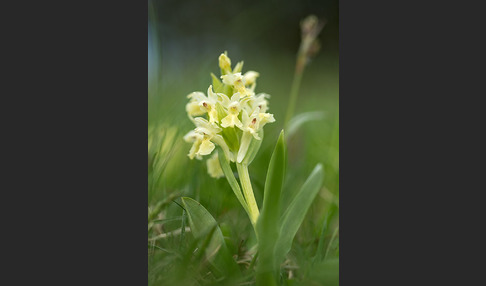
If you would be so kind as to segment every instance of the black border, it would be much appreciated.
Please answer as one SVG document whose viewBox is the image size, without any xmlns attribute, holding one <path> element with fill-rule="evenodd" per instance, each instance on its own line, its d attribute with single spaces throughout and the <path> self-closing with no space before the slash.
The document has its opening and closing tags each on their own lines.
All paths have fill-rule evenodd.
<svg viewBox="0 0 486 286">
<path fill-rule="evenodd" d="M 7 168 L 2 185 L 2 219 L 5 227 L 2 231 L 2 260 L 9 265 L 2 278 L 9 282 L 31 280 L 36 284 L 67 285 L 142 285 L 147 283 L 146 215 L 147 201 L 147 2 L 56 2 L 30 3 L 23 1 L 1 10 L 10 15 L 8 31 L 1 36 L 6 48 L 3 67 L 8 74 L 3 84 L 10 92 L 2 93 L 12 102 L 2 105 L 4 111 L 11 110 L 3 138 L 6 144 L 3 162 Z"/>
</svg>

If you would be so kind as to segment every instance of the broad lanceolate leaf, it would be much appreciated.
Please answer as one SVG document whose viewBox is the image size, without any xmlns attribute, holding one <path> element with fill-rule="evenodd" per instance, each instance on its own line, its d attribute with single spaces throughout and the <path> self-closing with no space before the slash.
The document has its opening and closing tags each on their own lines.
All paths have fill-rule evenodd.
<svg viewBox="0 0 486 286">
<path fill-rule="evenodd" d="M 286 163 L 286 149 L 283 130 L 282 130 L 271 158 L 267 173 L 264 191 L 264 197 L 262 210 L 257 223 L 256 229 L 258 241 L 259 260 L 257 267 L 257 285 L 270 285 L 276 283 L 276 278 L 277 266 L 274 259 L 274 252 L 277 240 L 279 236 L 279 219 L 281 200 L 281 192 L 284 179 Z"/>
<path fill-rule="evenodd" d="M 199 246 L 201 251 L 204 251 L 206 257 L 217 270 L 222 273 L 236 273 L 240 272 L 236 263 L 233 259 L 227 248 L 221 231 L 212 215 L 198 202 L 188 197 L 183 197 L 181 199 L 188 217 L 189 224 L 191 231 L 195 238 L 201 242 Z M 217 228 L 216 229 L 212 231 L 213 228 Z"/>
<path fill-rule="evenodd" d="M 298 230 L 304 219 L 307 212 L 320 189 L 323 181 L 323 168 L 321 164 L 317 164 L 316 166 L 305 182 L 301 189 L 285 211 L 280 222 L 280 234 L 275 251 L 275 255 L 276 263 L 281 263 L 285 256 L 290 250 L 293 240 Z"/>
</svg>

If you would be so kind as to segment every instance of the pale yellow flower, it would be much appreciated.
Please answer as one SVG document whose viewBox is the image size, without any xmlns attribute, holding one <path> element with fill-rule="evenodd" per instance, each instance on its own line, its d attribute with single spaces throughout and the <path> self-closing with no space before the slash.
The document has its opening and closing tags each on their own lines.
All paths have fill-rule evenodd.
<svg viewBox="0 0 486 286">
<path fill-rule="evenodd" d="M 261 113 L 265 113 L 268 109 L 268 101 L 265 99 L 270 97 L 270 95 L 263 93 L 261 93 L 254 97 L 254 98 L 250 103 L 253 110 L 257 108 L 261 109 L 260 110 L 259 112 Z"/>
<path fill-rule="evenodd" d="M 214 93 L 212 90 L 212 85 L 210 85 L 208 89 L 208 98 L 211 100 L 205 104 L 203 103 L 204 108 L 208 111 L 209 120 L 212 124 L 219 121 L 218 117 L 218 113 L 216 108 L 216 104 L 218 101 L 218 94 Z"/>
<path fill-rule="evenodd" d="M 227 85 L 233 86 L 235 92 L 240 93 L 240 97 L 253 96 L 254 94 L 254 90 L 256 83 L 255 84 L 256 79 L 259 75 L 259 73 L 251 71 L 242 76 L 241 72 L 231 73 L 226 74 L 221 76 L 222 82 Z M 252 86 L 250 88 L 246 88 L 247 84 Z"/>
<path fill-rule="evenodd" d="M 237 72 L 239 73 L 231 73 L 224 75 L 221 76 L 222 81 L 224 84 L 234 86 L 236 81 L 241 80 L 241 81 L 243 80 L 243 76 L 242 76 L 241 72 Z"/>
<path fill-rule="evenodd" d="M 267 113 L 259 113 L 260 123 L 260 128 L 264 128 L 263 127 L 265 124 L 275 122 L 275 120 L 273 114 Z"/>
<path fill-rule="evenodd" d="M 215 148 L 215 144 L 210 140 L 215 140 L 220 141 L 218 137 L 222 136 L 217 134 L 222 130 L 216 125 L 212 124 L 205 119 L 200 117 L 199 117 L 194 120 L 196 124 L 197 128 L 184 136 L 184 140 L 187 142 L 194 143 L 188 155 L 192 159 L 196 158 L 200 160 L 202 156 L 210 154 Z"/>
<path fill-rule="evenodd" d="M 241 129 L 245 132 L 247 132 L 251 134 L 255 139 L 260 140 L 262 139 L 258 136 L 258 132 L 260 128 L 260 122 L 259 109 L 257 109 L 250 115 L 249 116 L 246 110 L 242 110 L 242 125 L 243 125 Z"/>
<path fill-rule="evenodd" d="M 188 114 L 191 118 L 195 116 L 199 116 L 207 113 L 209 117 L 209 121 L 212 123 L 215 123 L 219 121 L 217 112 L 216 108 L 216 104 L 218 101 L 218 95 L 212 91 L 212 85 L 210 85 L 207 92 L 209 96 L 204 95 L 204 93 L 200 92 L 194 92 L 186 96 L 192 100 L 186 105 L 186 110 Z"/>
<path fill-rule="evenodd" d="M 220 164 L 218 156 L 218 152 L 216 152 L 206 161 L 208 173 L 211 177 L 216 178 L 224 177 L 224 174 Z"/>
<path fill-rule="evenodd" d="M 256 82 L 256 79 L 259 75 L 259 73 L 254 71 L 247 71 L 243 76 L 245 83 L 245 85 L 251 85 Z"/>
<path fill-rule="evenodd" d="M 244 158 L 245 157 L 252 139 L 258 140 L 262 140 L 259 134 L 265 124 L 275 121 L 273 114 L 265 113 L 260 113 L 260 109 L 258 106 L 250 116 L 244 109 L 242 112 L 242 120 L 243 128 L 240 128 L 244 131 L 241 139 L 240 146 L 237 156 L 237 162 L 241 163 Z"/>
<path fill-rule="evenodd" d="M 236 126 L 240 128 L 242 127 L 242 123 L 238 118 L 239 113 L 241 109 L 240 102 L 240 93 L 236 93 L 231 97 L 231 101 L 225 94 L 222 98 L 223 98 L 222 102 L 222 106 L 226 108 L 228 115 L 221 120 L 221 126 L 225 128 L 232 127 Z"/>
<path fill-rule="evenodd" d="M 193 117 L 194 116 L 198 116 L 202 115 L 206 113 L 206 110 L 201 109 L 201 105 L 200 103 L 208 99 L 207 98 L 202 92 L 193 92 L 187 96 L 191 100 L 186 105 L 186 110 L 189 116 Z"/>
<path fill-rule="evenodd" d="M 191 131 L 187 133 L 184 137 L 185 142 L 193 143 L 193 144 L 188 154 L 188 155 L 190 159 L 194 159 L 196 156 L 198 160 L 203 158 L 198 154 L 199 149 L 204 138 L 204 136 L 203 135 L 192 130 Z"/>
</svg>

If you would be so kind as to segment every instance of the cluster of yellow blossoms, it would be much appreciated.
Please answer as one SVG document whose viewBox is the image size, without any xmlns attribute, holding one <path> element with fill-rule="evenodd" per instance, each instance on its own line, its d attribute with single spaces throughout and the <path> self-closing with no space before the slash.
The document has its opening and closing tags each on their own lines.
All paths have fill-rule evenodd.
<svg viewBox="0 0 486 286">
<path fill-rule="evenodd" d="M 273 115 L 267 112 L 269 95 L 262 93 L 255 95 L 256 79 L 260 74 L 254 71 L 249 71 L 244 74 L 241 73 L 243 62 L 239 62 L 232 70 L 230 60 L 225 52 L 219 56 L 219 65 L 221 69 L 221 81 L 213 75 L 213 84 L 208 87 L 207 95 L 201 92 L 193 92 L 187 96 L 190 100 L 185 107 L 189 117 L 197 127 L 184 136 L 184 140 L 193 144 L 188 155 L 191 159 L 202 159 L 202 156 L 211 154 L 215 148 L 215 144 L 221 147 L 228 161 L 240 163 L 252 159 L 260 145 L 263 135 L 263 127 L 266 123 L 275 122 Z M 214 152 L 213 157 L 208 160 L 208 171 L 211 176 L 216 177 L 223 176 L 216 152 Z"/>
</svg>

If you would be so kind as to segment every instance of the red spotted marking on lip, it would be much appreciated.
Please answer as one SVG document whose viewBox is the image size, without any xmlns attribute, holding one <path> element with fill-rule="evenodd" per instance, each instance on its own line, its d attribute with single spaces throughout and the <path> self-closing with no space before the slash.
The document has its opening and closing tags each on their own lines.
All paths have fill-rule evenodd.
<svg viewBox="0 0 486 286">
<path fill-rule="evenodd" d="M 257 120 L 258 119 L 254 118 L 253 117 L 252 124 L 255 124 Z"/>
</svg>

